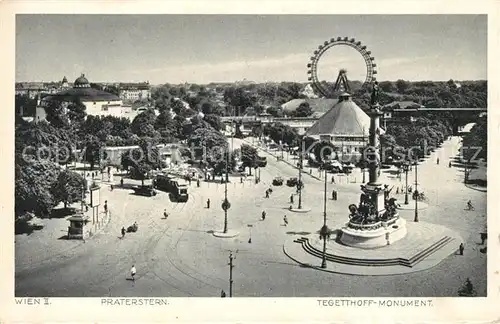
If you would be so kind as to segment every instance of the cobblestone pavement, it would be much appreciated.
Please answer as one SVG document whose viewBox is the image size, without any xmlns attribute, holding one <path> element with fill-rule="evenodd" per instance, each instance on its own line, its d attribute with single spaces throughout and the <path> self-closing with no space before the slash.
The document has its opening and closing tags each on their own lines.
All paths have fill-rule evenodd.
<svg viewBox="0 0 500 324">
<path fill-rule="evenodd" d="M 190 188 L 190 200 L 184 204 L 171 202 L 165 192 L 151 198 L 132 195 L 128 189 L 103 190 L 113 216 L 111 221 L 102 232 L 84 243 L 55 239 L 67 226 L 66 221 L 49 220 L 46 228 L 29 236 L 16 236 L 16 296 L 176 296 L 219 297 L 221 289 L 228 291 L 228 264 L 229 250 L 237 251 L 233 275 L 235 296 L 455 296 L 466 278 L 470 277 L 479 295 L 486 295 L 486 256 L 479 252 L 479 234 L 486 222 L 486 193 L 466 188 L 461 182 L 463 175 L 459 169 L 448 167 L 445 156 L 455 156 L 458 140 L 454 137 L 420 166 L 418 171 L 420 185 L 429 198 L 429 208 L 419 214 L 422 220 L 447 226 L 459 232 L 466 242 L 465 256 L 452 256 L 432 269 L 407 275 L 372 277 L 361 277 L 328 273 L 301 267 L 283 254 L 283 242 L 291 237 L 320 228 L 322 224 L 322 210 L 323 184 L 315 179 L 305 176 L 304 204 L 313 209 L 308 214 L 287 213 L 290 195 L 295 191 L 285 186 L 275 188 L 269 199 L 264 198 L 264 192 L 278 174 L 285 179 L 297 175 L 297 170 L 268 156 L 268 167 L 261 169 L 261 183 L 255 184 L 250 176 L 242 185 L 239 178 L 233 178 L 228 187 L 228 195 L 232 206 L 228 213 L 229 228 L 240 231 L 239 237 L 229 239 L 215 238 L 211 232 L 223 229 L 223 212 L 220 206 L 223 198 L 224 185 L 202 182 L 200 189 L 194 183 Z M 339 201 L 328 201 L 328 223 L 339 224 L 347 220 L 347 205 L 358 201 L 361 174 L 356 170 L 349 178 L 327 186 L 330 191 L 335 187 L 339 192 Z M 138 233 L 126 234 L 124 239 L 119 239 L 121 227 L 131 225 L 135 220 L 139 225 Z M 402 183 L 387 172 L 383 172 L 384 181 L 399 185 Z M 127 280 L 133 263 L 137 269 L 136 282 Z M 470 199 L 475 203 L 476 211 L 464 211 L 465 203 Z M 290 225 L 283 227 L 283 217 L 286 213 Z M 441 165 L 435 165 L 436 154 L 441 154 Z M 412 219 L 412 211 L 405 211 L 403 217 Z M 168 219 L 162 219 L 165 208 L 170 212 Z M 259 220 L 263 209 L 267 214 L 265 221 Z M 211 199 L 211 209 L 205 208 L 207 198 Z M 234 139 L 235 146 L 242 143 Z"/>
</svg>

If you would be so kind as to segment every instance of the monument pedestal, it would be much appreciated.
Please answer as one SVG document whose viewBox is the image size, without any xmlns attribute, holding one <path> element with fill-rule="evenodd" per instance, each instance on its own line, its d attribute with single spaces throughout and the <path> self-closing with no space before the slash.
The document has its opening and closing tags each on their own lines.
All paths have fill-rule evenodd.
<svg viewBox="0 0 500 324">
<path fill-rule="evenodd" d="M 391 244 L 405 237 L 407 233 L 406 222 L 403 218 L 397 218 L 387 222 L 381 221 L 373 224 L 361 225 L 347 223 L 345 227 L 341 229 L 342 233 L 340 240 L 342 243 L 348 246 L 365 249 L 370 249 L 383 247 Z"/>
</svg>

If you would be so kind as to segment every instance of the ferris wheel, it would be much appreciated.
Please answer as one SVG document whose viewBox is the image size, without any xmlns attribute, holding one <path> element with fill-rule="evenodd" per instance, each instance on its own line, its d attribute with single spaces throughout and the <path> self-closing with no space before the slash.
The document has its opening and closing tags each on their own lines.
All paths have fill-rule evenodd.
<svg viewBox="0 0 500 324">
<path fill-rule="evenodd" d="M 318 64 L 322 56 L 329 50 L 336 46 L 347 46 L 352 48 L 358 52 L 363 57 L 366 67 L 366 76 L 361 88 L 364 88 L 376 81 L 376 64 L 372 55 L 371 57 L 371 51 L 367 50 L 367 47 L 353 38 L 343 37 L 338 37 L 325 41 L 323 44 L 319 45 L 317 50 L 315 50 L 313 56 L 311 56 L 310 61 L 307 65 L 308 69 L 308 79 L 311 83 L 312 89 L 320 96 L 327 98 L 332 98 L 338 91 L 350 91 L 345 69 L 340 69 L 337 79 L 333 87 L 330 87 L 318 78 Z"/>
</svg>

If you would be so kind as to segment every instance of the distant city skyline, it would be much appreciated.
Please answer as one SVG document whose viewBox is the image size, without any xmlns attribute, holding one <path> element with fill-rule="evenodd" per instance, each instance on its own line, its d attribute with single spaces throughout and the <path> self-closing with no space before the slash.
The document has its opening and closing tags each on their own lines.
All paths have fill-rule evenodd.
<svg viewBox="0 0 500 324">
<path fill-rule="evenodd" d="M 487 80 L 487 15 L 482 15 L 242 15 L 16 15 L 16 82 L 43 81 L 60 81 L 65 75 L 70 83 L 84 72 L 90 82 L 139 82 L 148 81 L 152 84 L 230 82 L 245 80 L 259 82 L 307 82 L 307 63 L 314 50 L 327 39 L 339 36 L 353 37 L 365 44 L 375 58 L 379 72 L 377 79 L 381 81 L 403 79 L 412 81 L 483 80 Z M 347 67 L 349 79 L 358 81 L 363 75 L 362 58 L 353 52 L 331 50 L 333 54 L 324 64 L 324 76 L 332 82 L 338 69 Z"/>
</svg>

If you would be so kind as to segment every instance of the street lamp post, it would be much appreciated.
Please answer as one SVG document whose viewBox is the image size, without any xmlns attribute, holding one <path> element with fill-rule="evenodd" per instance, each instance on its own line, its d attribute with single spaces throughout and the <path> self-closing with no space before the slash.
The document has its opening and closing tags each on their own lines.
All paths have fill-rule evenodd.
<svg viewBox="0 0 500 324">
<path fill-rule="evenodd" d="M 407 205 L 409 204 L 408 199 L 408 177 L 409 167 L 408 162 L 405 162 L 405 164 L 403 164 L 403 169 L 405 173 L 405 200 L 404 204 Z"/>
<path fill-rule="evenodd" d="M 328 234 L 328 230 L 326 222 L 326 211 L 327 191 L 327 173 L 325 170 L 324 183 L 324 201 L 323 222 L 323 227 L 321 231 L 321 233 L 323 240 L 323 251 L 321 268 L 327 268 L 326 259 L 326 239 Z"/>
<path fill-rule="evenodd" d="M 303 152 L 301 149 L 300 153 L 299 166 L 299 171 L 298 188 L 299 199 L 298 202 L 298 209 L 301 209 L 302 207 L 302 186 L 301 182 L 303 162 Z"/>
<path fill-rule="evenodd" d="M 225 167 L 226 175 L 224 191 L 225 198 L 224 199 L 223 205 L 224 215 L 224 228 L 223 233 L 227 233 L 228 228 L 227 211 L 229 208 L 229 203 L 227 197 L 227 192 L 228 172 L 228 155 L 229 155 L 226 151 L 226 165 Z"/>
<path fill-rule="evenodd" d="M 418 211 L 418 195 L 415 195 L 415 209 L 414 222 L 419 222 Z M 415 164 L 415 192 L 418 192 L 417 188 L 418 182 L 418 157 L 417 160 Z"/>
</svg>

